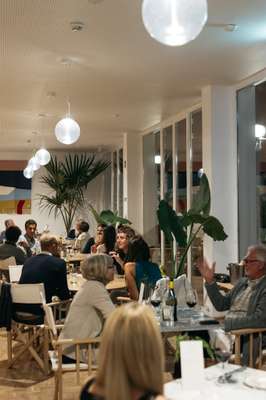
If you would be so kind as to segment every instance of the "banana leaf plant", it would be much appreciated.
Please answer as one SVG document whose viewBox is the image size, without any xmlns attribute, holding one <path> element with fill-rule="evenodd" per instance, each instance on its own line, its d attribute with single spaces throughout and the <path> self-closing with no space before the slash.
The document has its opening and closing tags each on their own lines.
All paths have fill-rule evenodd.
<svg viewBox="0 0 266 400">
<path fill-rule="evenodd" d="M 92 205 L 89 205 L 90 209 L 98 225 L 99 224 L 111 225 L 115 227 L 120 224 L 124 224 L 129 225 L 133 224 L 129 220 L 122 217 L 118 216 L 118 212 L 113 212 L 110 210 L 104 210 L 100 212 L 100 214 L 94 209 Z"/>
<path fill-rule="evenodd" d="M 215 241 L 224 241 L 227 237 L 222 224 L 216 217 L 210 215 L 211 199 L 209 184 L 207 176 L 203 174 L 200 180 L 200 185 L 199 190 L 193 198 L 192 207 L 186 212 L 182 214 L 177 214 L 169 204 L 165 200 L 161 200 L 157 212 L 158 219 L 160 228 L 163 232 L 167 243 L 170 243 L 171 255 L 171 263 L 170 278 L 175 278 L 183 273 L 187 254 L 193 242 L 197 237 L 201 231 L 209 236 Z M 177 263 L 174 253 L 174 246 L 177 245 L 184 250 L 179 261 Z"/>
<path fill-rule="evenodd" d="M 48 210 L 49 216 L 53 211 L 55 218 L 61 214 L 66 230 L 66 234 L 71 229 L 77 208 L 83 207 L 85 202 L 84 193 L 87 188 L 89 183 L 105 170 L 110 164 L 110 162 L 102 160 L 95 161 L 95 155 L 79 154 L 72 155 L 68 154 L 63 161 L 58 161 L 56 156 L 52 157 L 50 162 L 45 166 L 47 173 L 40 178 L 40 182 L 48 186 L 51 190 L 51 194 L 39 194 L 40 208 Z"/>
</svg>

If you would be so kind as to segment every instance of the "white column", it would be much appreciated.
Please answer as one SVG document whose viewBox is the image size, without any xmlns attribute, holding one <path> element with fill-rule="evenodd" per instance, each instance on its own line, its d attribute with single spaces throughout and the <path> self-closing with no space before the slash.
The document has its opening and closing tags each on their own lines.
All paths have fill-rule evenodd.
<svg viewBox="0 0 266 400">
<path fill-rule="evenodd" d="M 137 232 L 142 233 L 142 188 L 142 172 L 141 135 L 136 132 L 124 133 L 123 148 L 124 163 L 123 170 L 124 204 L 123 212 L 125 218 L 128 218 L 132 222 L 132 226 Z"/>
<path fill-rule="evenodd" d="M 211 214 L 219 219 L 223 224 L 228 237 L 224 242 L 215 242 L 205 235 L 204 242 L 204 254 L 210 262 L 216 261 L 216 272 L 226 272 L 226 267 L 229 262 L 238 262 L 238 218 L 237 195 L 237 140 L 236 117 L 236 95 L 233 87 L 213 86 L 203 87 L 202 94 L 203 128 L 203 168 L 208 177 L 211 191 Z"/>
</svg>

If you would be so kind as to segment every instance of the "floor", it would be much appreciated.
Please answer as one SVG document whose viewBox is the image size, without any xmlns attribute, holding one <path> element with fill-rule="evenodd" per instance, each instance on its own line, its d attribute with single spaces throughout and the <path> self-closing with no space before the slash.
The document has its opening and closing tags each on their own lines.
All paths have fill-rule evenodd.
<svg viewBox="0 0 266 400">
<path fill-rule="evenodd" d="M 29 357 L 23 356 L 12 369 L 7 369 L 7 364 L 6 341 L 5 331 L 0 329 L 0 400 L 11 400 L 15 399 L 24 400 L 42 400 L 53 399 L 54 393 L 54 379 L 52 375 L 45 377 L 36 366 L 36 363 L 29 359 Z M 64 400 L 77 400 L 79 397 L 79 393 L 80 387 L 75 384 L 75 373 L 64 374 L 64 394 L 63 396 Z M 85 371 L 81 377 L 85 380 L 87 376 Z"/>
</svg>

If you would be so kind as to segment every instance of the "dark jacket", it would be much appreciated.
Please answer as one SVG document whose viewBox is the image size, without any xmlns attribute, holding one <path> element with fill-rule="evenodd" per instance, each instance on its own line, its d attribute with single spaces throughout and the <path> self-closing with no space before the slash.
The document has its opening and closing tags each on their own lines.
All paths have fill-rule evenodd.
<svg viewBox="0 0 266 400">
<path fill-rule="evenodd" d="M 23 265 L 27 258 L 27 257 L 21 248 L 17 247 L 15 243 L 10 242 L 6 241 L 4 244 L 0 245 L 0 259 L 3 260 L 10 257 L 15 257 L 17 265 Z"/>
<path fill-rule="evenodd" d="M 0 283 L 0 328 L 4 327 L 8 330 L 12 329 L 11 328 L 12 314 L 12 306 L 11 289 L 11 285 L 7 283 Z"/>
<path fill-rule="evenodd" d="M 68 299 L 70 297 L 67 282 L 66 265 L 65 261 L 59 258 L 55 257 L 51 255 L 41 253 L 28 259 L 25 263 L 22 270 L 21 278 L 19 283 L 44 283 L 45 292 L 46 296 L 46 302 L 52 302 L 52 296 L 58 296 L 62 300 Z M 37 308 L 33 306 L 30 311 L 28 307 L 24 307 L 24 311 L 36 313 L 37 312 L 32 310 Z"/>
</svg>

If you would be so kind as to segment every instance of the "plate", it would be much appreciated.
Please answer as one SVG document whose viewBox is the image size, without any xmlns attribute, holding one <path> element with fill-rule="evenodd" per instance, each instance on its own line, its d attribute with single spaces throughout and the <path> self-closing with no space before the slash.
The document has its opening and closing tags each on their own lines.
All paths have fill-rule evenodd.
<svg viewBox="0 0 266 400">
<path fill-rule="evenodd" d="M 249 387 L 254 388 L 261 390 L 266 390 L 266 376 L 264 377 L 261 376 L 261 377 L 250 376 L 245 379 L 244 384 Z"/>
</svg>

